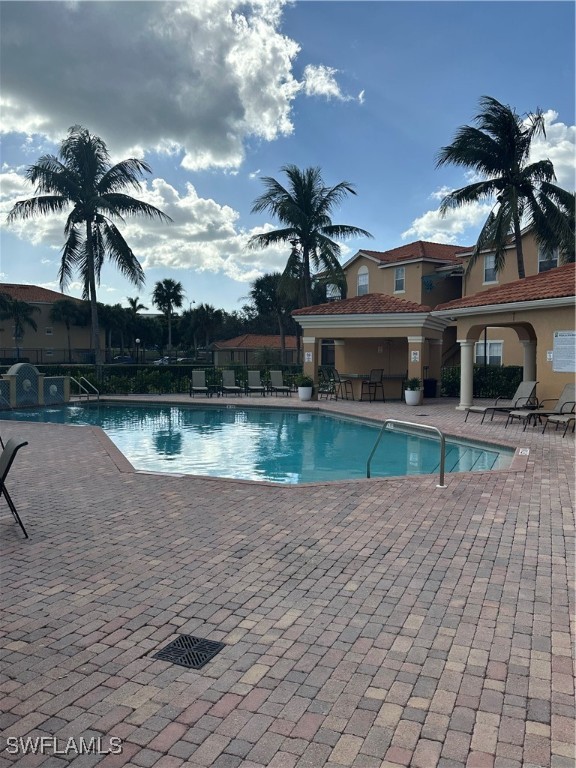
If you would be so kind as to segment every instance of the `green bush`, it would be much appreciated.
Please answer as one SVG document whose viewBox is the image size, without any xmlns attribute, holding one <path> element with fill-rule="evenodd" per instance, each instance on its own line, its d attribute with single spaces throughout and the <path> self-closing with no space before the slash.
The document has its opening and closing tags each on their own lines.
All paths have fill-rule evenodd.
<svg viewBox="0 0 576 768">
<path fill-rule="evenodd" d="M 475 365 L 473 369 L 473 398 L 489 398 L 494 399 L 498 397 L 511 398 L 522 380 L 523 370 L 521 366 L 513 366 Z M 460 397 L 460 366 L 443 368 L 441 376 L 441 395 L 448 397 Z"/>
</svg>

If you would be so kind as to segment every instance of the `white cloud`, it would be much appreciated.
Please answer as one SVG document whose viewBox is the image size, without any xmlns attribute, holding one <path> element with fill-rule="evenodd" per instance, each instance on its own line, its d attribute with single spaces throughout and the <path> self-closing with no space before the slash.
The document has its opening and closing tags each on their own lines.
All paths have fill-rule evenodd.
<svg viewBox="0 0 576 768">
<path fill-rule="evenodd" d="M 266 272 L 283 269 L 289 254 L 289 247 L 271 247 L 261 251 L 246 250 L 246 244 L 250 236 L 274 227 L 266 225 L 246 231 L 238 226 L 239 213 L 232 208 L 210 199 L 200 197 L 192 184 L 188 184 L 183 195 L 164 179 L 156 179 L 148 184 L 143 184 L 135 196 L 156 206 L 172 218 L 173 223 L 167 224 L 140 219 L 131 219 L 117 225 L 145 270 L 156 268 L 186 269 L 224 275 L 238 282 L 249 282 Z M 4 222 L 6 214 L 17 200 L 31 196 L 33 191 L 26 180 L 10 169 L 0 176 L 2 225 L 21 239 L 36 245 L 42 244 L 60 250 L 64 240 L 63 230 L 67 213 L 16 221 L 7 226 Z"/>
<path fill-rule="evenodd" d="M 282 10 L 287 0 L 190 0 L 186 2 L 8 3 L 3 7 L 2 40 L 2 131 L 38 134 L 59 142 L 69 126 L 79 122 L 105 138 L 114 157 L 143 156 L 145 150 L 154 149 L 167 153 L 182 153 L 182 164 L 189 170 L 238 167 L 244 156 L 244 141 L 250 137 L 271 141 L 294 130 L 290 115 L 292 102 L 303 86 L 292 76 L 292 64 L 299 50 L 298 44 L 279 31 Z"/>
<path fill-rule="evenodd" d="M 334 98 L 340 100 L 349 100 L 350 97 L 344 96 L 336 79 L 337 69 L 322 65 L 317 66 L 313 65 L 307 65 L 304 70 L 303 77 L 304 92 L 310 96 L 323 96 L 329 99 Z"/>
<path fill-rule="evenodd" d="M 428 211 L 421 216 L 413 220 L 411 225 L 402 235 L 403 239 L 411 238 L 444 242 L 468 244 L 475 240 L 493 205 L 485 202 L 466 205 L 460 208 L 449 210 L 443 218 L 438 208 Z M 557 179 L 557 184 L 563 188 L 573 191 L 576 165 L 576 126 L 569 126 L 557 121 L 558 115 L 555 111 L 549 110 L 545 113 L 546 137 L 539 137 L 533 141 L 530 161 L 534 162 L 541 159 L 549 158 L 553 163 Z M 452 191 L 449 187 L 444 186 L 431 193 L 430 197 L 435 200 L 441 200 Z M 462 186 L 479 181 L 480 177 L 469 171 L 463 174 Z"/>
</svg>

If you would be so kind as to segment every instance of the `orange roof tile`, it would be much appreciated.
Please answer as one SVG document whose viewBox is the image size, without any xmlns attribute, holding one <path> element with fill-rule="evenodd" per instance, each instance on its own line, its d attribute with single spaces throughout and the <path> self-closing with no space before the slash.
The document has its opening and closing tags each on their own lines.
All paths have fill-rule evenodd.
<svg viewBox="0 0 576 768">
<path fill-rule="evenodd" d="M 548 271 L 509 283 L 497 286 L 478 293 L 438 305 L 435 310 L 456 309 L 470 307 L 495 305 L 509 303 L 575 296 L 575 264 L 571 263 Z"/>
<path fill-rule="evenodd" d="M 370 293 L 363 296 L 330 302 L 296 310 L 291 313 L 295 315 L 319 315 L 372 314 L 407 313 L 418 313 L 431 311 L 431 307 L 385 294 Z"/>
<path fill-rule="evenodd" d="M 384 252 L 361 249 L 360 254 L 365 254 L 377 259 L 383 263 L 392 263 L 415 259 L 426 259 L 439 260 L 449 262 L 459 262 L 458 254 L 470 251 L 470 247 L 436 243 L 420 240 Z"/>
<path fill-rule="evenodd" d="M 48 289 L 39 286 L 24 284 L 14 284 L 0 283 L 0 293 L 5 293 L 14 299 L 31 303 L 53 303 L 60 300 L 80 301 L 79 299 Z"/>
<path fill-rule="evenodd" d="M 216 349 L 261 349 L 265 348 L 272 349 L 281 349 L 281 339 L 279 335 L 267 335 L 245 334 L 234 338 L 221 341 L 214 342 L 212 346 Z M 296 336 L 285 336 L 285 345 L 287 349 L 296 349 Z"/>
</svg>

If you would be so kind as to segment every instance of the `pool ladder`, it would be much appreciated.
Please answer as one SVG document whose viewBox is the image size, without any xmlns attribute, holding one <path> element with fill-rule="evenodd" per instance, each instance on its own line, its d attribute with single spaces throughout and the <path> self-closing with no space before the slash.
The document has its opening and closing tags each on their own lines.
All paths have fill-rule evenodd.
<svg viewBox="0 0 576 768">
<path fill-rule="evenodd" d="M 86 398 L 89 402 L 91 393 L 96 395 L 98 402 L 100 394 L 98 389 L 87 379 L 83 376 L 78 380 L 70 375 L 70 381 L 74 383 L 78 387 L 79 391 L 79 397 L 86 396 Z"/>
<path fill-rule="evenodd" d="M 439 473 L 440 471 L 439 484 L 435 487 L 440 488 L 447 488 L 444 482 L 445 466 L 445 436 L 438 428 L 431 426 L 393 419 L 386 419 L 383 423 L 379 434 L 367 462 L 367 478 L 371 477 L 370 471 L 371 461 L 378 446 L 385 430 L 388 424 L 397 425 L 416 428 L 422 430 L 430 431 L 438 435 L 440 439 L 440 462 Z"/>
</svg>

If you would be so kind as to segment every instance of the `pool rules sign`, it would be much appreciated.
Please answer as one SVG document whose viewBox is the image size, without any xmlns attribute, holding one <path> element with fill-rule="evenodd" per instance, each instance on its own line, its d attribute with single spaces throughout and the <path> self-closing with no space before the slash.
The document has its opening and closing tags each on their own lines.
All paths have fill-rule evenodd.
<svg viewBox="0 0 576 768">
<path fill-rule="evenodd" d="M 553 372 L 576 372 L 576 331 L 555 331 L 553 343 Z"/>
</svg>

